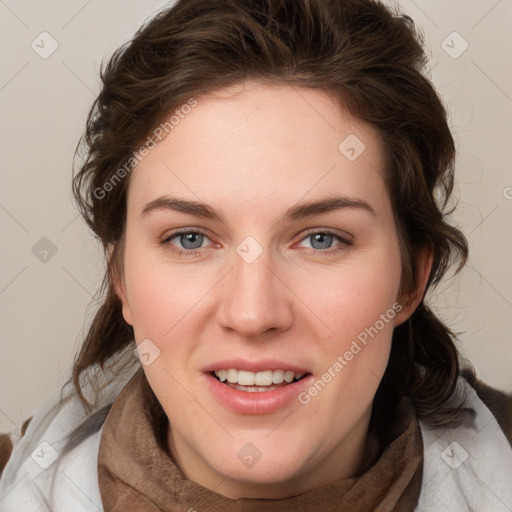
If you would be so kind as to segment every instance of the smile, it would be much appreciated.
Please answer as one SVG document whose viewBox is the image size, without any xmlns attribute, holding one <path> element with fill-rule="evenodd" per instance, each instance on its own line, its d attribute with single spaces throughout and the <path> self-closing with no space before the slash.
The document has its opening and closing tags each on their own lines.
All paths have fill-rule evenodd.
<svg viewBox="0 0 512 512">
<path fill-rule="evenodd" d="M 223 369 L 212 372 L 213 376 L 231 388 L 246 392 L 268 392 L 285 386 L 304 377 L 305 373 L 302 373 L 280 369 L 254 372 L 234 369 Z"/>
<path fill-rule="evenodd" d="M 308 373 L 279 370 L 268 370 L 253 372 L 234 369 L 225 370 L 216 370 L 205 373 L 207 388 L 217 402 L 224 408 L 228 409 L 237 414 L 253 415 L 274 413 L 294 405 L 298 395 L 306 390 L 314 378 L 312 374 Z"/>
</svg>

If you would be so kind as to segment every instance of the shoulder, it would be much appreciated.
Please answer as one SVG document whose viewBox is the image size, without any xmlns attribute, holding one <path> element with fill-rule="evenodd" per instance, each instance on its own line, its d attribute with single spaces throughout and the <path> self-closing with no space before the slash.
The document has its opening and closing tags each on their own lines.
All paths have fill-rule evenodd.
<svg viewBox="0 0 512 512">
<path fill-rule="evenodd" d="M 496 419 L 508 441 L 512 445 L 512 393 L 507 393 L 496 389 L 488 385 L 477 378 L 475 372 L 466 367 L 461 373 L 462 377 L 468 382 L 475 391 L 477 395 L 486 406 Z"/>
<path fill-rule="evenodd" d="M 21 467 L 14 480 L 4 485 L 0 480 L 0 509 L 5 512 L 16 512 L 20 510 L 41 510 L 42 503 L 46 505 L 45 510 L 49 509 L 55 512 L 67 512 L 71 510 L 78 512 L 88 512 L 92 508 L 99 512 L 103 510 L 97 475 L 97 460 L 103 425 L 100 429 L 66 452 L 58 447 L 58 443 L 41 442 Z"/>
<path fill-rule="evenodd" d="M 97 459 L 100 440 L 104 421 L 113 402 L 132 374 L 128 373 L 104 385 L 92 412 L 85 409 L 76 392 L 71 392 L 62 400 L 60 390 L 53 393 L 24 424 L 26 430 L 4 435 L 0 438 L 0 457 L 2 470 L 0 474 L 0 510 L 7 512 L 23 510 L 39 510 L 43 503 L 50 505 L 54 512 L 69 510 L 91 510 L 91 501 L 96 505 L 95 510 L 102 510 L 97 479 Z M 87 503 L 82 503 L 83 490 L 87 490 L 87 495 L 92 499 Z"/>
<path fill-rule="evenodd" d="M 66 443 L 68 435 L 87 415 L 86 410 L 76 397 L 61 398 L 59 391 L 55 391 L 40 405 L 35 414 L 24 423 L 24 429 L 3 437 L 2 449 L 3 465 L 0 481 L 0 509 L 4 511 L 37 509 L 36 505 L 40 505 L 44 498 L 48 503 L 48 492 L 47 481 L 55 476 L 57 466 Z"/>
<path fill-rule="evenodd" d="M 510 475 L 512 475 L 512 449 L 509 439 L 510 429 L 505 410 L 511 404 L 507 394 L 493 389 L 480 382 L 473 386 L 476 381 L 465 370 L 459 377 L 454 395 L 465 400 L 467 406 L 473 410 L 471 421 L 456 427 L 443 430 L 430 428 L 424 423 L 420 421 L 424 447 L 423 482 L 417 512 L 438 511 L 467 511 L 492 512 L 512 510 L 512 489 L 510 485 Z M 498 422 L 498 409 L 502 417 Z M 486 402 L 479 396 L 484 393 Z"/>
</svg>

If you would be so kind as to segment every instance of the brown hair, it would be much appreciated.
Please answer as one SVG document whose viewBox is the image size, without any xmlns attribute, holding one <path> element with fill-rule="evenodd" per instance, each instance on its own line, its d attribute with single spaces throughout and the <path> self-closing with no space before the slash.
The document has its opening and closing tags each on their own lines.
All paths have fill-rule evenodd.
<svg viewBox="0 0 512 512">
<path fill-rule="evenodd" d="M 75 360 L 71 379 L 85 407 L 91 406 L 81 392 L 81 376 L 95 365 L 102 369 L 109 358 L 123 362 L 121 368 L 137 362 L 133 354 L 133 329 L 123 320 L 121 304 L 113 289 L 113 276 L 122 274 L 123 240 L 126 218 L 126 198 L 131 176 L 128 168 L 114 184 L 114 179 L 152 131 L 178 107 L 206 93 L 250 79 L 322 90 L 331 94 L 342 108 L 376 128 L 384 144 L 387 160 L 387 180 L 401 246 L 402 262 L 402 292 L 412 292 L 415 282 L 414 259 L 424 246 L 433 249 L 434 262 L 427 286 L 438 284 L 456 256 L 460 258 L 459 270 L 467 258 L 467 243 L 462 233 L 447 223 L 447 206 L 452 192 L 455 150 L 444 108 L 430 81 L 422 74 L 427 61 L 423 48 L 423 37 L 409 17 L 374 0 L 179 0 L 140 28 L 131 41 L 117 50 L 101 71 L 102 89 L 88 116 L 86 133 L 78 146 L 85 145 L 85 158 L 73 181 L 73 192 L 82 215 L 106 250 L 111 245 L 114 249 L 100 292 L 102 300 Z M 395 328 L 390 359 L 376 399 L 382 394 L 410 397 L 418 416 L 433 426 L 459 422 L 458 408 L 442 409 L 455 388 L 460 369 L 454 335 L 422 301 L 408 322 Z"/>
</svg>

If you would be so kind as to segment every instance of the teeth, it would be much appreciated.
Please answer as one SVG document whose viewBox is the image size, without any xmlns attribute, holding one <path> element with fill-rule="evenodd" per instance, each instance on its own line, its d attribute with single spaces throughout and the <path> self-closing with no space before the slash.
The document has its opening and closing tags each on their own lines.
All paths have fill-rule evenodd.
<svg viewBox="0 0 512 512">
<path fill-rule="evenodd" d="M 292 371 L 279 370 L 269 370 L 257 372 L 252 372 L 234 369 L 223 369 L 214 372 L 221 382 L 227 381 L 232 384 L 237 384 L 240 386 L 270 386 L 273 384 L 280 384 L 284 382 L 291 383 L 294 379 L 298 380 L 306 374 L 302 373 L 296 373 Z"/>
<path fill-rule="evenodd" d="M 237 381 L 239 385 L 248 386 L 253 386 L 254 384 L 255 379 L 255 375 L 253 372 L 243 371 L 239 370 L 241 371 L 238 371 L 238 381 Z"/>
<path fill-rule="evenodd" d="M 254 382 L 255 385 L 260 386 L 270 386 L 273 382 L 273 372 L 270 370 L 266 371 L 264 371 L 255 373 Z"/>
<path fill-rule="evenodd" d="M 273 373 L 273 383 L 278 384 L 282 383 L 284 380 L 284 376 L 285 372 L 282 370 L 274 370 Z"/>
<path fill-rule="evenodd" d="M 237 385 L 233 386 L 238 390 L 248 392 L 263 392 L 270 391 L 278 388 L 274 387 L 276 386 L 264 387 L 258 387 L 254 386 L 252 387 L 248 387 Z"/>
<path fill-rule="evenodd" d="M 233 383 L 237 383 L 238 381 L 238 371 L 235 369 L 230 369 L 228 370 L 227 371 L 227 378 L 228 382 Z"/>
</svg>

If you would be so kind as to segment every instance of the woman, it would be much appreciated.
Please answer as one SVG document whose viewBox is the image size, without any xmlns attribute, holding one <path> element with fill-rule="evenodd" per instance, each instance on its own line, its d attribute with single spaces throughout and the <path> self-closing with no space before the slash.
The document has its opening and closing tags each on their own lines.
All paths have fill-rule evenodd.
<svg viewBox="0 0 512 512">
<path fill-rule="evenodd" d="M 65 397 L 53 398 L 24 425 L 23 435 L 4 443 L 7 461 L 0 482 L 1 510 L 148 510 L 287 510 L 491 511 L 512 509 L 511 398 L 478 382 L 470 370 L 461 371 L 454 336 L 423 301 L 427 290 L 438 283 L 457 256 L 462 267 L 468 254 L 464 235 L 446 222 L 446 208 L 453 185 L 454 146 L 444 108 L 430 82 L 420 73 L 426 58 L 412 21 L 373 1 L 311 0 L 256 0 L 240 3 L 224 0 L 181 0 L 143 27 L 126 47 L 119 49 L 102 72 L 103 88 L 89 115 L 86 137 L 87 155 L 74 179 L 74 193 L 84 218 L 104 246 L 109 269 L 104 280 L 105 298 L 78 353 Z"/>
</svg>

